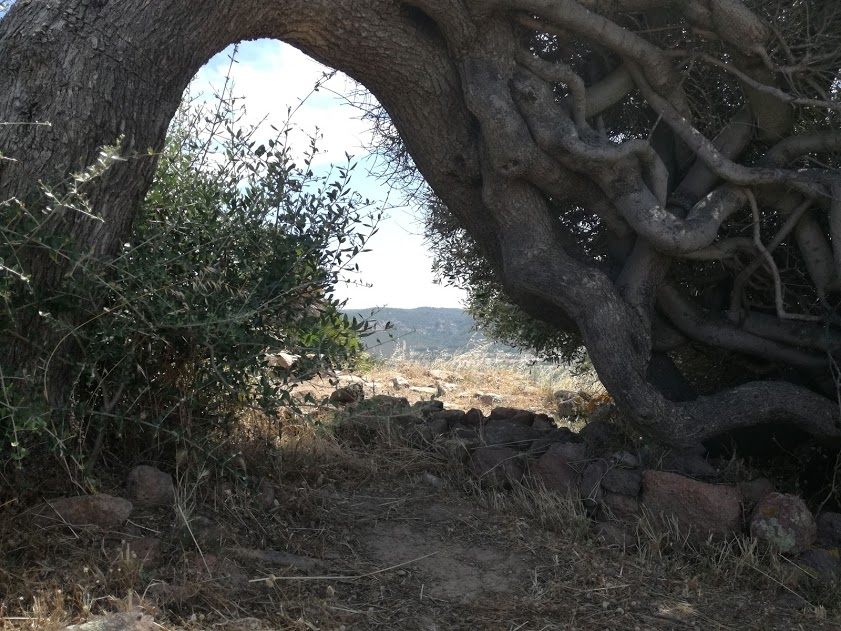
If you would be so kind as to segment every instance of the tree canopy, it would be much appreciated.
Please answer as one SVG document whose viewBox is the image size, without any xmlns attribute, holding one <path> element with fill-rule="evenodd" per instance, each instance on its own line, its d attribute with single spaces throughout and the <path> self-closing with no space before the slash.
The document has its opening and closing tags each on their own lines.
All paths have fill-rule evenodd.
<svg viewBox="0 0 841 631">
<path fill-rule="evenodd" d="M 0 128 L 0 148 L 9 159 L 0 166 L 0 199 L 29 199 L 39 181 L 55 180 L 92 161 L 98 148 L 122 137 L 125 156 L 161 147 L 166 126 L 189 79 L 209 56 L 231 42 L 260 37 L 280 38 L 360 81 L 379 100 L 406 151 L 394 156 L 416 166 L 437 197 L 439 217 L 452 217 L 450 232 L 481 255 L 484 274 L 511 304 L 551 328 L 584 342 L 598 374 L 627 418 L 649 438 L 676 445 L 693 444 L 732 429 L 768 422 L 787 422 L 825 440 L 841 437 L 834 371 L 839 335 L 836 313 L 841 263 L 841 179 L 838 173 L 841 48 L 841 9 L 831 0 L 770 3 L 734 0 L 408 0 L 151 1 L 135 7 L 76 1 L 61 4 L 17 3 L 0 25 L 0 119 L 18 124 Z M 105 222 L 57 221 L 53 228 L 100 252 L 113 254 L 129 228 L 155 166 L 152 158 L 122 163 L 86 192 Z M 691 346 L 750 358 L 750 380 L 736 378 L 704 396 L 675 395 L 664 383 L 677 378 L 680 353 Z M 51 292 L 61 283 L 62 267 L 33 247 L 24 258 L 34 284 Z M 26 345 L 9 334 L 3 360 L 16 367 L 25 363 Z"/>
</svg>

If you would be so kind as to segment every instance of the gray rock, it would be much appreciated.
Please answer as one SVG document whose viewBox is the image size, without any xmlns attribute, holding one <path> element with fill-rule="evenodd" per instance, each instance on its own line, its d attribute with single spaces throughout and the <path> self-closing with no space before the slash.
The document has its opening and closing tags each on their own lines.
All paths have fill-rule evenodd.
<svg viewBox="0 0 841 631">
<path fill-rule="evenodd" d="M 540 438 L 534 440 L 530 447 L 530 451 L 537 454 L 544 453 L 552 444 L 563 442 L 577 442 L 578 438 L 577 435 L 566 427 L 556 428 L 551 430 Z"/>
<path fill-rule="evenodd" d="M 615 452 L 611 457 L 611 459 L 614 464 L 619 467 L 633 469 L 641 466 L 641 461 L 636 455 L 626 450 Z"/>
<path fill-rule="evenodd" d="M 758 503 L 768 495 L 775 491 L 773 484 L 765 478 L 758 478 L 751 481 L 744 481 L 737 484 L 742 494 L 746 513 L 750 514 Z"/>
<path fill-rule="evenodd" d="M 781 552 L 797 553 L 806 549 L 816 541 L 817 527 L 814 518 L 803 500 L 795 495 L 772 493 L 762 499 L 755 508 L 750 523 L 750 533 L 754 538 L 764 541 Z"/>
<path fill-rule="evenodd" d="M 603 496 L 603 491 L 601 487 L 601 482 L 603 477 L 609 469 L 608 463 L 604 460 L 597 460 L 588 464 L 584 470 L 581 479 L 579 491 L 581 498 L 587 508 L 592 510 L 597 508 L 601 501 Z"/>
<path fill-rule="evenodd" d="M 484 426 L 481 431 L 481 436 L 487 446 L 510 446 L 525 449 L 529 447 L 532 441 L 545 435 L 545 432 L 528 427 L 522 425 L 508 420 L 489 420 Z"/>
<path fill-rule="evenodd" d="M 137 506 L 147 507 L 168 506 L 174 504 L 174 489 L 171 476 L 155 467 L 144 465 L 140 465 L 131 470 L 128 476 L 126 484 L 126 496 Z"/>
<path fill-rule="evenodd" d="M 835 578 L 841 575 L 841 558 L 839 558 L 837 551 L 833 551 L 820 548 L 809 548 L 798 555 L 795 560 L 798 565 L 802 567 L 821 578 Z"/>
<path fill-rule="evenodd" d="M 841 547 L 841 513 L 831 512 L 823 512 L 818 516 L 816 521 L 817 529 L 817 541 L 822 545 L 830 547 Z"/>
<path fill-rule="evenodd" d="M 428 426 L 432 434 L 433 438 L 446 434 L 449 430 L 449 424 L 446 418 L 436 418 L 434 414 L 432 418 L 428 423 Z"/>
<path fill-rule="evenodd" d="M 370 397 L 366 402 L 366 406 L 371 406 L 383 411 L 392 411 L 398 409 L 409 408 L 409 401 L 404 397 L 398 397 L 381 394 Z"/>
<path fill-rule="evenodd" d="M 159 628 L 155 623 L 153 617 L 144 614 L 138 611 L 131 611 L 108 614 L 100 617 L 96 617 L 85 623 L 66 627 L 61 631 L 152 631 Z"/>
<path fill-rule="evenodd" d="M 530 471 L 534 481 L 548 490 L 570 496 L 576 495 L 578 488 L 579 472 L 585 459 L 585 455 L 583 445 L 567 443 L 558 443 L 551 446 L 548 451 L 532 464 Z"/>
<path fill-rule="evenodd" d="M 656 516 L 676 519 L 683 532 L 689 533 L 694 540 L 706 540 L 710 534 L 717 536 L 729 536 L 741 530 L 742 518 L 741 505 L 742 499 L 738 488 L 733 486 L 709 484 L 671 473 L 651 470 L 643 471 L 641 503 Z"/>
<path fill-rule="evenodd" d="M 472 408 L 466 412 L 462 423 L 468 426 L 474 427 L 478 427 L 482 425 L 486 420 L 481 410 L 476 408 Z"/>
<path fill-rule="evenodd" d="M 519 452 L 513 449 L 505 447 L 481 447 L 472 452 L 470 459 L 471 470 L 482 480 L 500 486 L 509 486 L 512 482 L 521 480 L 523 473 L 523 469 L 519 461 Z"/>
<path fill-rule="evenodd" d="M 642 475 L 640 471 L 632 469 L 626 469 L 612 468 L 606 472 L 602 478 L 601 484 L 604 489 L 613 493 L 619 494 L 631 497 L 636 497 L 640 491 L 642 480 Z"/>
<path fill-rule="evenodd" d="M 557 428 L 557 426 L 553 418 L 544 413 L 539 413 L 535 415 L 531 425 L 534 429 L 545 430 L 553 430 Z"/>
<path fill-rule="evenodd" d="M 457 423 L 462 423 L 466 415 L 464 411 L 455 409 L 449 410 L 445 409 L 431 413 L 430 418 L 434 420 L 439 419 L 443 419 L 451 426 Z"/>
<path fill-rule="evenodd" d="M 64 525 L 76 527 L 93 526 L 106 530 L 118 528 L 128 519 L 133 509 L 133 504 L 128 500 L 104 494 L 91 495 L 54 499 L 49 501 L 34 510 L 32 517 L 33 523 L 40 527 L 47 527 Z"/>
<path fill-rule="evenodd" d="M 589 422 L 581 430 L 579 434 L 588 448 L 594 451 L 599 451 L 617 444 L 621 442 L 620 434 L 617 428 L 606 420 L 594 420 Z"/>
<path fill-rule="evenodd" d="M 490 420 L 495 420 L 510 419 L 525 414 L 530 415 L 529 421 L 526 423 L 522 423 L 522 420 L 517 421 L 522 424 L 531 425 L 531 421 L 533 418 L 534 414 L 527 411 L 516 408 L 504 407 L 497 407 L 492 409 L 488 418 Z"/>
<path fill-rule="evenodd" d="M 683 451 L 673 451 L 668 453 L 664 456 L 660 467 L 665 471 L 681 474 L 694 477 L 712 477 L 716 475 L 716 469 L 704 459 L 703 455 L 694 450 L 687 450 Z"/>
</svg>

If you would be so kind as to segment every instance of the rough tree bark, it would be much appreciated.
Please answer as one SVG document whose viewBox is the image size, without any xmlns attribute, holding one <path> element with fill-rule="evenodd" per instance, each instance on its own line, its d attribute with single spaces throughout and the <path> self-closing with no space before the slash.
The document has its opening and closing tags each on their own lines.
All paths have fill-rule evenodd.
<svg viewBox="0 0 841 631">
<path fill-rule="evenodd" d="M 735 298 L 730 319 L 702 312 L 668 276 L 674 257 L 721 260 L 740 252 L 763 258 L 760 239 L 719 240 L 722 224 L 752 203 L 793 218 L 802 204 L 832 215 L 833 235 L 839 233 L 838 173 L 828 168 L 787 169 L 793 156 L 841 150 L 839 135 L 794 135 L 790 116 L 795 99 L 778 84 L 780 73 L 766 53 L 774 31 L 738 0 L 279 0 L 149 0 L 138 4 L 103 0 L 19 0 L 0 24 L 0 121 L 13 124 L 0 126 L 0 200 L 36 201 L 39 182 L 57 182 L 92 162 L 100 147 L 120 141 L 125 158 L 85 190 L 102 222 L 74 213 L 55 214 L 49 230 L 72 236 L 80 246 L 101 255 L 113 254 L 129 234 L 136 209 L 150 183 L 167 126 L 190 79 L 209 58 L 230 43 L 264 37 L 280 39 L 364 84 L 386 109 L 422 175 L 484 252 L 512 297 L 533 316 L 580 331 L 599 376 L 623 412 L 650 438 L 673 445 L 689 445 L 732 429 L 770 421 L 790 422 L 823 439 L 841 438 L 838 403 L 791 383 L 753 382 L 714 396 L 678 403 L 666 399 L 646 378 L 653 347 L 652 322 L 659 318 L 688 338 L 825 371 L 836 331 L 820 335 L 821 323 L 806 323 L 798 334 L 785 319 L 769 318 Z M 669 51 L 628 28 L 627 16 L 647 16 L 717 41 L 729 56 L 708 59 L 734 73 L 743 88 L 743 102 L 715 139 L 706 139 L 696 128 L 680 74 L 688 59 L 677 45 Z M 615 277 L 564 248 L 564 228 L 547 203 L 547 195 L 588 209 L 629 245 L 621 274 Z M 607 139 L 593 128 L 594 119 L 636 90 L 666 128 L 667 149 L 645 139 Z M 586 82 L 573 67 L 537 57 L 523 43 L 536 31 L 602 50 L 613 66 L 601 82 Z M 798 240 L 812 243 L 809 268 L 824 294 L 837 286 L 839 244 L 830 244 L 822 228 L 792 219 Z M 18 323 L 18 329 L 0 332 L 0 361 L 6 374 L 43 360 L 55 349 L 31 335 L 33 323 Z M 34 288 L 45 295 L 60 291 L 66 267 L 35 247 L 19 253 Z M 772 148 L 752 164 L 738 161 L 757 137 Z M 817 97 L 802 105 L 830 109 L 839 105 Z M 56 402 L 67 384 L 55 378 Z M 566 85 L 566 99 L 557 98 L 557 85 Z"/>
</svg>

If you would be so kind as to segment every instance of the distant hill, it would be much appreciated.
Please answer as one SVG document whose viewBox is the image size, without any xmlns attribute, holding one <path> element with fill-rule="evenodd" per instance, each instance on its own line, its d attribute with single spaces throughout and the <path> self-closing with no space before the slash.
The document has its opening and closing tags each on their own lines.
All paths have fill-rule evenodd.
<svg viewBox="0 0 841 631">
<path fill-rule="evenodd" d="M 412 309 L 383 308 L 375 311 L 372 318 L 372 309 L 345 310 L 345 314 L 352 317 L 373 319 L 377 325 L 378 331 L 363 340 L 369 353 L 385 357 L 390 357 L 396 354 L 411 357 L 431 356 L 435 357 L 450 356 L 468 351 L 481 346 L 490 346 L 493 352 L 503 352 L 512 351 L 509 347 L 490 343 L 476 328 L 476 324 L 473 318 L 461 309 L 447 308 L 421 307 Z M 386 330 L 386 323 L 390 323 L 393 328 Z"/>
</svg>

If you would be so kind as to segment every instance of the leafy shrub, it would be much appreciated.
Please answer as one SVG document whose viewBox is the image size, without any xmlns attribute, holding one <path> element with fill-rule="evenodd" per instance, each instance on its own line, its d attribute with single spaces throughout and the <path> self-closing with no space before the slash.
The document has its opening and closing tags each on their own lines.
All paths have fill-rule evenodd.
<svg viewBox="0 0 841 631">
<path fill-rule="evenodd" d="M 133 235 L 114 259 L 100 260 L 76 251 L 69 242 L 39 243 L 74 263 L 62 296 L 44 305 L 28 289 L 22 273 L 9 265 L 0 279 L 5 319 L 15 318 L 20 310 L 37 308 L 55 331 L 74 340 L 81 353 L 79 376 L 68 408 L 59 411 L 46 408 L 37 387 L 41 374 L 4 376 L 0 410 L 6 429 L 5 457 L 22 457 L 32 445 L 49 443 L 62 454 L 92 463 L 103 450 L 139 457 L 141 445 L 153 452 L 185 442 L 218 445 L 237 415 L 251 408 L 272 416 L 279 406 L 290 406 L 293 381 L 354 360 L 368 325 L 342 315 L 333 289 L 376 228 L 379 214 L 351 188 L 352 162 L 320 175 L 312 164 L 318 148 L 312 139 L 299 165 L 293 159 L 286 126 L 264 143 L 256 142 L 257 127 L 242 125 L 243 111 L 227 88 L 212 104 L 185 103 L 174 118 L 152 187 L 135 222 Z M 37 227 L 44 217 L 19 202 L 1 206 L 3 232 L 0 259 L 12 262 L 16 249 L 37 241 Z M 270 364 L 268 354 L 284 349 L 301 357 L 293 372 Z M 71 206 L 86 213 L 83 196 L 47 192 L 59 208 Z M 120 157 L 113 148 L 104 150 L 99 163 L 86 174 L 94 178 Z"/>
</svg>

